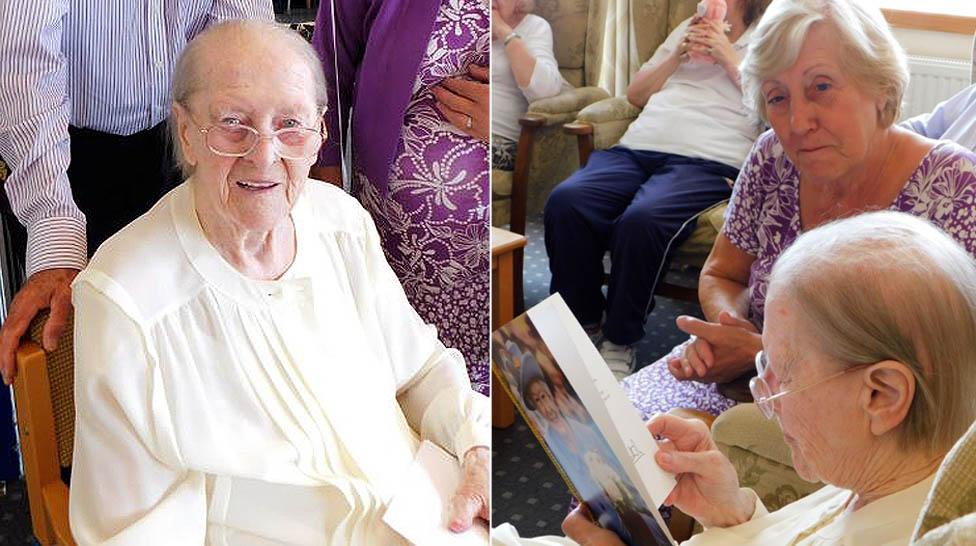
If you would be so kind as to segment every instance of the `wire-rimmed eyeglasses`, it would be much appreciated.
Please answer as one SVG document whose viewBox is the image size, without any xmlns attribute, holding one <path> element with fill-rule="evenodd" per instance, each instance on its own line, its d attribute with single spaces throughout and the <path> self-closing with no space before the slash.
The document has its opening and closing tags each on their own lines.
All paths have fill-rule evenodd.
<svg viewBox="0 0 976 546">
<path fill-rule="evenodd" d="M 284 127 L 276 130 L 269 134 L 263 134 L 253 127 L 239 123 L 218 123 L 207 126 L 203 126 L 190 117 L 204 138 L 207 146 L 216 155 L 227 157 L 244 157 L 251 153 L 261 139 L 271 139 L 276 153 L 281 159 L 293 160 L 306 159 L 317 154 L 324 140 L 326 132 L 323 123 L 318 130 L 307 126 Z"/>
<path fill-rule="evenodd" d="M 759 351 L 755 358 L 755 365 L 757 372 L 757 376 L 751 379 L 749 385 L 754 401 L 764 416 L 768 419 L 773 419 L 775 415 L 771 402 L 787 395 L 809 389 L 841 376 L 847 373 L 869 365 L 870 364 L 862 364 L 849 367 L 808 384 L 797 388 L 784 390 L 774 393 L 763 376 L 768 365 L 764 351 Z"/>
</svg>

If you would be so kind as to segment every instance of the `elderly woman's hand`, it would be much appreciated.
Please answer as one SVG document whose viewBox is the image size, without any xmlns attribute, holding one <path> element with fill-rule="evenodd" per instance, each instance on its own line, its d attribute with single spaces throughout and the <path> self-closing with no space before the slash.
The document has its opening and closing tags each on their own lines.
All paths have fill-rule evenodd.
<svg viewBox="0 0 976 546">
<path fill-rule="evenodd" d="M 616 534 L 600 527 L 593 522 L 585 505 L 580 505 L 565 518 L 562 524 L 562 530 L 566 536 L 581 546 L 626 546 Z"/>
<path fill-rule="evenodd" d="M 469 529 L 474 523 L 476 518 L 489 520 L 489 452 L 487 447 L 479 446 L 468 450 L 463 457 L 462 466 L 462 480 L 451 502 L 449 524 L 450 530 L 454 532 L 463 532 Z"/>
<path fill-rule="evenodd" d="M 490 113 L 489 102 L 490 98 L 489 73 L 487 66 L 470 65 L 468 72 L 475 81 L 458 78 L 445 78 L 441 85 L 434 87 L 432 91 L 437 101 L 436 107 L 454 126 L 472 137 L 488 142 L 490 131 Z"/>
<path fill-rule="evenodd" d="M 663 504 L 675 506 L 707 527 L 725 527 L 741 523 L 751 518 L 755 509 L 755 496 L 748 491 L 739 487 L 737 475 L 730 461 L 718 450 L 711 437 L 709 429 L 703 422 L 693 419 L 685 419 L 671 415 L 659 415 L 650 421 L 647 428 L 655 437 L 664 439 L 659 444 L 660 450 L 655 457 L 657 464 L 666 471 L 676 474 L 677 484 Z"/>
<path fill-rule="evenodd" d="M 717 324 L 686 316 L 679 317 L 676 321 L 678 328 L 696 338 L 685 347 L 682 357 L 669 359 L 667 363 L 669 371 L 679 380 L 691 380 L 722 383 L 734 380 L 750 370 L 754 364 L 755 354 L 762 349 L 761 335 L 752 323 L 723 310 L 719 315 Z"/>
<path fill-rule="evenodd" d="M 732 81 L 739 82 L 738 67 L 741 60 L 738 54 L 735 50 L 726 33 L 726 22 L 700 19 L 693 24 L 689 26 L 685 39 L 688 43 L 688 47 L 695 51 L 709 56 L 721 67 L 725 70 Z"/>
</svg>

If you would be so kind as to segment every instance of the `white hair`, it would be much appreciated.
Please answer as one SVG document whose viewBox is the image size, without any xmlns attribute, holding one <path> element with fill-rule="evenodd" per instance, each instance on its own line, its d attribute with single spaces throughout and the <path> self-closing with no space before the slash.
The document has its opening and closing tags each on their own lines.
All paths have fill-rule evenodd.
<svg viewBox="0 0 976 546">
<path fill-rule="evenodd" d="M 878 8 L 867 4 L 865 0 L 774 0 L 761 18 L 740 69 L 744 102 L 757 117 L 759 122 L 768 122 L 761 87 L 763 82 L 795 63 L 810 29 L 816 24 L 828 24 L 836 31 L 841 47 L 841 67 L 861 88 L 885 100 L 878 114 L 879 127 L 889 127 L 899 118 L 904 94 L 909 82 L 909 75 L 905 53 L 892 34 L 889 26 Z"/>
<path fill-rule="evenodd" d="M 204 53 L 212 47 L 219 47 L 225 56 L 221 58 L 221 62 L 229 62 L 228 57 L 250 44 L 258 42 L 271 43 L 276 51 L 292 51 L 307 67 L 312 77 L 314 100 L 318 112 L 324 112 L 328 102 L 327 87 L 320 60 L 313 47 L 296 32 L 284 25 L 253 19 L 237 19 L 222 22 L 210 27 L 198 35 L 185 47 L 176 63 L 172 78 L 172 102 L 187 107 L 191 97 L 203 86 L 201 64 L 205 57 Z M 176 160 L 185 176 L 189 176 L 193 170 L 183 157 L 179 141 L 177 124 L 172 118 L 169 123 L 170 136 Z"/>
<path fill-rule="evenodd" d="M 907 449 L 923 449 L 931 453 L 945 452 L 966 431 L 976 417 L 976 269 L 976 262 L 959 244 L 931 223 L 905 213 L 889 211 L 868 213 L 826 224 L 799 237 L 778 259 L 771 274 L 768 292 L 770 298 L 781 296 L 798 310 L 803 330 L 811 335 L 822 354 L 846 367 L 891 360 L 904 364 L 915 377 L 916 391 L 907 417 L 898 430 L 900 445 Z"/>
</svg>

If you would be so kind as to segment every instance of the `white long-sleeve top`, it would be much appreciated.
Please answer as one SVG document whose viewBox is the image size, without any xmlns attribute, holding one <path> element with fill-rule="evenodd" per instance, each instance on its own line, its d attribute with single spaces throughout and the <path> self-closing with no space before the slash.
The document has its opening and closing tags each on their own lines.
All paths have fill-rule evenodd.
<svg viewBox="0 0 976 546">
<path fill-rule="evenodd" d="M 409 305 L 393 271 L 387 265 L 371 218 L 353 198 L 331 185 L 310 181 L 292 211 L 297 240 L 296 260 L 279 281 L 256 281 L 243 276 L 222 259 L 205 237 L 195 214 L 192 180 L 175 189 L 146 214 L 106 242 L 74 282 L 77 428 L 70 499 L 71 527 L 78 544 L 135 545 L 402 544 L 402 540 L 379 519 L 399 478 L 411 463 L 422 439 L 429 439 L 457 455 L 490 441 L 488 400 L 471 390 L 460 353 L 443 348 L 432 327 L 425 325 Z"/>
<path fill-rule="evenodd" d="M 495 40 L 492 45 L 491 83 L 492 133 L 510 140 L 517 140 L 520 132 L 519 117 L 526 112 L 530 102 L 558 94 L 565 85 L 553 52 L 553 39 L 550 25 L 544 18 L 528 13 L 513 30 L 520 35 L 523 42 L 531 55 L 535 57 L 536 62 L 529 84 L 525 87 L 520 87 L 515 78 L 502 40 Z"/>
</svg>

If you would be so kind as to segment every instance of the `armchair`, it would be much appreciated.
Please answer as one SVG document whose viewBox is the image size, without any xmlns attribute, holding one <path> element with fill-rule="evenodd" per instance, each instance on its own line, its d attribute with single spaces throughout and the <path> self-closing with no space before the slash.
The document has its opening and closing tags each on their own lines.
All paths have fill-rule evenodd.
<svg viewBox="0 0 976 546">
<path fill-rule="evenodd" d="M 576 119 L 563 127 L 565 133 L 576 138 L 579 164 L 584 166 L 593 150 L 609 148 L 616 144 L 630 125 L 640 115 L 641 109 L 633 105 L 624 97 L 611 97 L 591 104 L 582 109 Z M 690 237 L 676 250 L 671 258 L 674 265 L 700 269 L 708 255 L 724 221 L 725 203 L 721 203 L 705 211 L 699 218 L 697 227 Z M 684 20 L 694 13 L 697 2 L 690 0 L 670 0 L 667 9 L 667 25 L 661 41 Z M 663 278 L 656 287 L 656 293 L 664 296 L 698 303 L 697 288 L 676 285 Z M 651 48 L 642 58 L 649 58 L 653 52 Z"/>
</svg>

